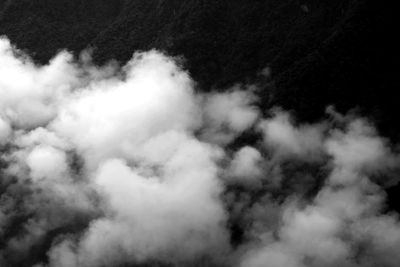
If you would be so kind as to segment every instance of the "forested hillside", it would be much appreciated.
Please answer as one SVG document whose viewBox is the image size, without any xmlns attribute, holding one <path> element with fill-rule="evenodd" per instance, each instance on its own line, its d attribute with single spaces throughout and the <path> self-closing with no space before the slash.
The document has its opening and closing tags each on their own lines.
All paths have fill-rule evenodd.
<svg viewBox="0 0 400 267">
<path fill-rule="evenodd" d="M 8 36 L 18 47 L 26 50 L 39 62 L 45 63 L 62 48 L 78 53 L 87 47 L 93 49 L 95 60 L 100 64 L 112 59 L 126 62 L 136 50 L 160 49 L 172 55 L 185 56 L 186 66 L 201 90 L 224 89 L 236 82 L 253 82 L 259 79 L 259 73 L 268 66 L 272 73 L 272 82 L 262 82 L 264 105 L 275 104 L 295 110 L 299 117 L 310 119 L 318 118 L 328 104 L 334 104 L 341 110 L 358 107 L 374 117 L 388 134 L 397 135 L 397 130 L 392 127 L 388 114 L 399 111 L 392 96 L 395 75 L 392 54 L 394 49 L 391 43 L 393 11 L 389 1 L 343 0 L 217 0 L 112 0 L 1 0 L 0 5 L 0 34 Z"/>
</svg>

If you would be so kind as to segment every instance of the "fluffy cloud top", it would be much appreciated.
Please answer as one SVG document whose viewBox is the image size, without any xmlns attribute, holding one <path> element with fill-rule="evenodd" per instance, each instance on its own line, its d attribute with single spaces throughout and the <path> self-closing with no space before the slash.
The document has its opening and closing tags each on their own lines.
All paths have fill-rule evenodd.
<svg viewBox="0 0 400 267">
<path fill-rule="evenodd" d="M 397 167 L 399 158 L 391 144 L 365 119 L 329 111 L 331 117 L 319 123 L 305 124 L 298 122 L 287 112 L 274 108 L 268 117 L 262 117 L 256 94 L 246 86 L 239 85 L 225 92 L 203 94 L 194 91 L 194 81 L 173 59 L 157 51 L 136 53 L 125 67 L 111 65 L 95 67 L 87 54 L 77 63 L 68 52 L 62 52 L 47 65 L 38 66 L 3 38 L 0 42 L 0 206 L 0 266 L 71 267 L 124 266 L 142 264 L 149 266 L 198 266 L 285 267 L 347 266 L 352 267 L 397 266 L 400 259 L 400 225 L 397 212 L 385 212 L 385 186 L 397 183 Z M 255 134 L 251 144 L 245 143 L 240 137 L 247 134 Z"/>
</svg>

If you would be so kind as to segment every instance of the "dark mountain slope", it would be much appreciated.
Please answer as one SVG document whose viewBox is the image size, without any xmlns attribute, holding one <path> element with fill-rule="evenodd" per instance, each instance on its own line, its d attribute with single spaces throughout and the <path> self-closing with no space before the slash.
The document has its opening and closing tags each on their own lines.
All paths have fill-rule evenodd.
<svg viewBox="0 0 400 267">
<path fill-rule="evenodd" d="M 285 104 L 289 107 L 294 107 L 301 113 L 310 116 L 318 110 L 322 110 L 327 103 L 331 103 L 343 111 L 357 107 L 376 120 L 383 130 L 390 135 L 394 136 L 398 134 L 399 128 L 395 124 L 395 116 L 399 110 L 394 100 L 396 79 L 394 57 L 395 50 L 392 36 L 395 31 L 393 21 L 394 14 L 389 10 L 391 2 L 381 3 L 370 1 L 352 2 L 352 7 L 340 23 L 338 23 L 329 36 L 312 51 L 292 64 L 285 70 L 279 73 L 276 82 L 277 100 L 286 99 Z"/>
<path fill-rule="evenodd" d="M 58 50 L 66 48 L 73 51 L 79 51 L 85 48 L 89 42 L 99 34 L 115 17 L 119 13 L 117 1 L 97 0 L 74 1 L 64 0 L 50 1 L 52 0 L 18 1 L 1 1 L 2 10 L 0 16 L 1 34 L 5 34 L 19 47 L 23 49 L 27 49 L 34 58 L 43 63 L 52 57 Z"/>
<path fill-rule="evenodd" d="M 394 81 L 394 61 L 390 58 L 394 49 L 385 46 L 393 34 L 390 30 L 392 11 L 389 1 L 341 0 L 185 0 L 1 0 L 0 5 L 0 34 L 5 34 L 19 47 L 27 50 L 38 62 L 46 62 L 60 49 L 66 48 L 77 53 L 87 47 L 94 48 L 94 58 L 99 64 L 113 58 L 123 62 L 129 59 L 134 51 L 155 48 L 162 49 L 173 55 L 184 55 L 187 60 L 186 65 L 202 90 L 213 88 L 225 88 L 238 81 L 254 81 L 258 73 L 267 66 L 272 67 L 273 83 L 264 84 L 265 103 L 272 103 L 296 110 L 301 118 L 314 119 L 321 115 L 326 105 L 335 104 L 342 111 L 358 106 L 374 116 L 385 131 L 396 137 L 398 130 L 392 126 L 392 114 L 398 110 L 392 96 Z"/>
<path fill-rule="evenodd" d="M 183 54 L 188 60 L 189 67 L 197 80 L 208 85 L 242 80 L 245 77 L 250 76 L 270 63 L 278 71 L 282 71 L 295 60 L 304 56 L 327 38 L 346 11 L 349 0 L 327 1 L 305 1 L 304 5 L 299 1 L 287 0 L 283 1 L 275 0 L 264 1 L 254 0 L 249 1 L 235 0 L 204 1 L 194 0 L 183 1 L 129 0 L 124 1 L 68 0 L 14 0 L 4 1 L 0 25 L 0 33 L 9 36 L 18 46 L 34 53 L 37 60 L 44 62 L 51 58 L 58 49 L 63 48 L 78 51 L 87 46 L 97 47 L 95 55 L 100 62 L 113 58 L 123 61 L 128 60 L 136 49 L 160 48 L 177 55 Z"/>
</svg>

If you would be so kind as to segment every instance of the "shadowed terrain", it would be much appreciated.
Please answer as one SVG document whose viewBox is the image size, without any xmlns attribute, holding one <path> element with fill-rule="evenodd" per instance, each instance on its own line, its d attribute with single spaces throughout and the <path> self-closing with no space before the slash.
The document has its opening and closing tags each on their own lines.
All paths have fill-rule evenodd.
<svg viewBox="0 0 400 267">
<path fill-rule="evenodd" d="M 394 88 L 394 61 L 391 56 L 394 49 L 391 38 L 393 12 L 388 1 L 342 0 L 329 1 L 305 0 L 221 0 L 215 1 L 193 0 L 184 1 L 142 0 L 1 0 L 0 5 L 0 34 L 6 34 L 19 48 L 27 50 L 38 62 L 46 62 L 58 51 L 65 48 L 78 53 L 87 47 L 93 49 L 96 62 L 103 63 L 111 59 L 126 62 L 136 50 L 162 49 L 172 55 L 184 56 L 186 66 L 203 91 L 213 88 L 223 89 L 237 82 L 256 82 L 261 71 L 268 66 L 271 70 L 272 78 L 268 83 L 260 81 L 266 105 L 273 103 L 296 111 L 301 118 L 314 119 L 320 117 L 326 105 L 335 104 L 340 111 L 359 107 L 373 117 L 388 134 L 397 136 L 398 127 L 393 127 L 390 114 L 398 111 L 392 95 Z"/>
</svg>

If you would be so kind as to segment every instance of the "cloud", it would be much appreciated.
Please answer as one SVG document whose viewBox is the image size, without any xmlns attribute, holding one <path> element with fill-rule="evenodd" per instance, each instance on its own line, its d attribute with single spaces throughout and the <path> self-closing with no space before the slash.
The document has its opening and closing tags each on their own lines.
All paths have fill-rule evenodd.
<svg viewBox="0 0 400 267">
<path fill-rule="evenodd" d="M 259 125 L 259 127 L 263 134 L 265 144 L 275 150 L 275 153 L 283 157 L 290 156 L 297 156 L 301 157 L 303 156 L 308 159 L 313 159 L 319 156 L 322 148 L 324 131 L 324 124 L 316 125 L 301 125 L 300 127 L 296 127 L 291 121 L 290 113 L 279 111 L 275 111 L 272 118 L 263 120 Z"/>
<path fill-rule="evenodd" d="M 0 117 L 0 144 L 4 144 L 8 139 L 12 131 L 12 130 L 9 124 L 4 120 Z"/>
<path fill-rule="evenodd" d="M 349 267 L 396 266 L 399 260 L 400 228 L 398 214 L 386 208 L 386 188 L 398 183 L 398 155 L 394 144 L 380 135 L 369 121 L 354 114 L 340 114 L 329 107 L 327 118 L 317 123 L 302 123 L 292 114 L 279 108 L 263 111 L 257 106 L 259 100 L 251 85 L 238 85 L 225 92 L 200 93 L 194 90 L 195 83 L 173 58 L 154 50 L 135 54 L 125 67 L 112 63 L 102 67 L 93 65 L 87 52 L 77 61 L 67 52 L 62 52 L 45 66 L 38 66 L 2 37 L 0 44 L 0 177 L 0 266 L 71 267 L 121 266 L 138 264 L 162 266 L 189 266 L 292 267 L 342 266 Z M 253 138 L 250 143 L 245 140 L 249 133 Z"/>
<path fill-rule="evenodd" d="M 235 153 L 233 158 L 227 171 L 229 179 L 234 179 L 233 183 L 241 184 L 251 186 L 257 186 L 257 183 L 260 181 L 263 171 L 260 166 L 263 160 L 264 160 L 261 154 L 258 150 L 254 148 L 249 146 L 245 146 Z"/>
<path fill-rule="evenodd" d="M 204 108 L 205 126 L 203 132 L 203 138 L 208 141 L 223 145 L 229 143 L 246 130 L 252 127 L 259 117 L 261 112 L 256 108 L 255 103 L 257 99 L 253 93 L 249 90 L 246 91 L 241 89 L 240 86 L 235 86 L 231 91 L 220 93 L 213 93 L 209 94 L 204 97 Z"/>
<path fill-rule="evenodd" d="M 34 179 L 55 179 L 59 178 L 67 173 L 68 169 L 67 160 L 66 154 L 62 151 L 56 149 L 52 147 L 39 146 L 34 149 L 30 153 L 26 158 L 26 162 L 30 170 L 30 176 Z"/>
<path fill-rule="evenodd" d="M 272 245 L 265 248 L 260 251 L 258 251 L 253 255 L 251 252 L 242 264 L 242 266 L 251 267 L 262 267 L 266 266 L 271 267 L 302 267 L 301 260 L 291 251 L 287 251 L 285 247 L 282 247 L 278 245 Z"/>
<path fill-rule="evenodd" d="M 328 133 L 320 132 L 318 142 L 318 148 L 331 157 L 325 165 L 331 169 L 323 185 L 312 200 L 305 203 L 295 198 L 282 205 L 283 213 L 281 225 L 278 229 L 278 234 L 271 238 L 261 241 L 261 245 L 251 249 L 243 258 L 242 266 L 378 266 L 395 266 L 396 251 L 395 244 L 399 241 L 396 234 L 389 239 L 385 229 L 389 232 L 395 229 L 398 224 L 398 215 L 383 213 L 385 194 L 382 188 L 376 184 L 370 178 L 372 173 L 380 171 L 398 159 L 387 145 L 387 140 L 377 135 L 375 130 L 362 118 L 348 119 L 344 128 L 331 128 Z M 299 155 L 299 149 L 291 150 L 287 148 L 299 148 L 302 137 L 297 129 L 285 119 L 283 128 L 275 127 L 285 133 L 275 139 L 279 135 L 268 135 L 265 137 L 279 142 L 274 142 L 284 147 L 286 153 L 290 152 Z M 377 222 L 381 223 L 380 231 L 375 227 Z M 315 131 L 322 128 L 318 125 L 306 127 L 315 127 Z M 269 262 L 267 258 L 274 259 L 277 261 Z M 277 246 L 279 254 L 275 253 Z"/>
<path fill-rule="evenodd" d="M 42 246 L 47 238 L 55 238 L 55 244 L 42 252 L 52 266 L 117 264 L 158 260 L 175 263 L 201 260 L 206 257 L 216 260 L 229 251 L 228 233 L 225 227 L 227 215 L 220 197 L 224 187 L 218 176 L 218 163 L 225 155 L 220 148 L 197 139 L 194 134 L 202 125 L 203 107 L 199 104 L 204 96 L 196 96 L 193 91 L 193 83 L 186 72 L 182 71 L 171 59 L 155 51 L 136 54 L 131 61 L 116 74 L 117 70 L 97 69 L 89 64 L 76 64 L 71 61 L 71 56 L 64 52 L 44 67 L 35 66 L 27 57 L 15 57 L 8 41 L 2 40 L 2 55 L 10 62 L 7 70 L 17 77 L 20 72 L 22 80 L 14 84 L 9 77 L 3 83 L 2 95 L 14 94 L 3 100 L 0 113 L 5 119 L 2 128 L 2 143 L 11 145 L 3 159 L 7 165 L 4 174 L 16 178 L 18 191 L 24 187 L 29 192 L 12 192 L 11 186 L 5 185 L 5 192 L 2 197 L 22 209 L 22 216 L 28 217 L 18 227 L 16 236 L 7 238 L 2 254 L 10 264 L 18 264 L 18 255 L 25 255 L 24 262 L 33 260 L 28 251 L 30 247 Z M 13 228 L 14 217 L 19 213 L 4 210 L 4 235 Z M 35 110 L 26 110 L 24 101 L 32 101 Z M 23 197 L 29 204 L 18 204 L 17 197 Z M 66 212 L 71 216 L 64 216 L 65 221 L 59 221 L 57 217 Z M 46 215 L 41 213 L 48 208 L 52 213 Z M 83 220 L 81 227 L 75 225 L 77 220 Z M 51 201 L 44 206 L 40 206 L 45 200 Z M 35 81 L 34 89 L 29 87 Z M 63 237 L 65 231 L 71 234 Z M 105 236 L 109 241 L 103 242 Z"/>
<path fill-rule="evenodd" d="M 96 183 L 109 199 L 111 215 L 106 218 L 102 218 L 92 223 L 87 234 L 80 244 L 83 254 L 80 254 L 81 259 L 87 266 L 98 266 L 102 264 L 113 264 L 121 262 L 142 261 L 149 258 L 157 258 L 166 262 L 176 262 L 193 259 L 211 253 L 217 256 L 226 251 L 227 239 L 224 227 L 225 213 L 217 198 L 219 186 L 215 178 L 215 168 L 208 158 L 204 158 L 202 164 L 186 165 L 188 169 L 174 169 L 164 177 L 142 177 L 120 160 L 111 160 L 103 165 L 96 178 Z M 195 144 L 189 144 L 194 147 L 182 147 L 180 152 L 172 160 L 182 160 L 180 153 L 193 153 L 192 156 L 203 157 L 203 149 Z"/>
</svg>

